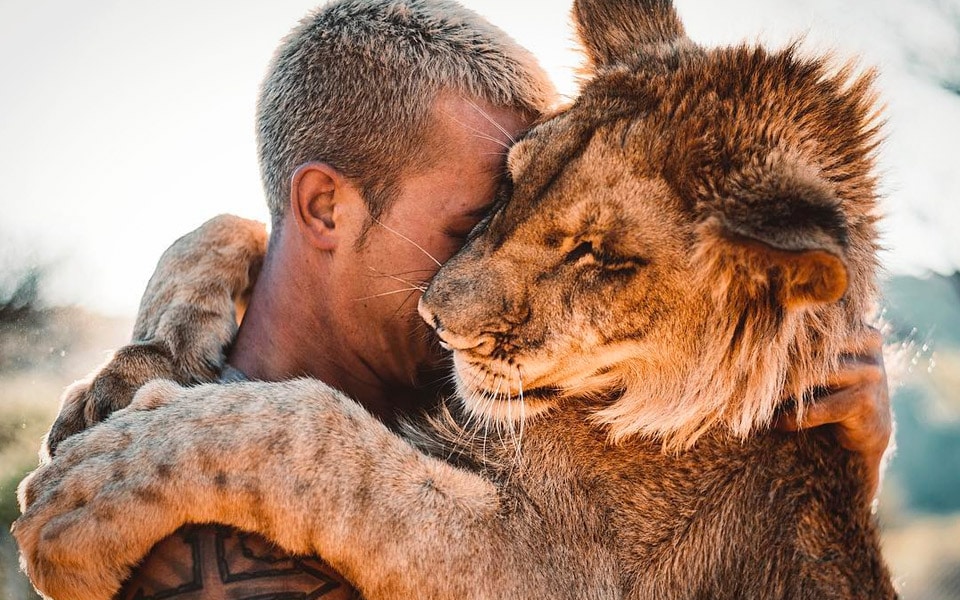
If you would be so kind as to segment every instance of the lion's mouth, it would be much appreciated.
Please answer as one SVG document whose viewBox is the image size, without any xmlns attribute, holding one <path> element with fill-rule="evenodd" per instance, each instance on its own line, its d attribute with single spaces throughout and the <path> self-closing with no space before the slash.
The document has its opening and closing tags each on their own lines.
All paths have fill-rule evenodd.
<svg viewBox="0 0 960 600">
<path fill-rule="evenodd" d="M 523 389 L 521 396 L 524 400 L 547 400 L 557 397 L 561 392 L 560 388 L 553 386 L 545 386 L 528 389 Z"/>
<path fill-rule="evenodd" d="M 453 355 L 453 367 L 461 388 L 465 392 L 481 395 L 488 399 L 511 400 L 549 400 L 561 395 L 563 390 L 554 377 L 544 377 L 544 374 L 551 374 L 552 370 L 541 364 L 536 364 L 533 368 L 519 357 L 492 360 L 487 357 L 478 357 L 468 352 L 456 351 Z M 530 370 L 535 371 L 532 376 Z"/>
<path fill-rule="evenodd" d="M 469 360 L 458 361 L 455 353 L 455 372 L 461 399 L 470 411 L 496 421 L 510 422 L 524 419 L 543 412 L 553 406 L 561 391 L 560 388 L 550 385 L 535 385 L 529 388 L 525 387 L 520 368 L 516 365 L 492 365 Z"/>
<path fill-rule="evenodd" d="M 558 387 L 548 386 L 526 389 L 511 393 L 507 392 L 502 389 L 478 388 L 472 391 L 473 393 L 484 398 L 501 402 L 532 402 L 547 401 L 555 399 L 562 394 L 562 389 Z"/>
</svg>

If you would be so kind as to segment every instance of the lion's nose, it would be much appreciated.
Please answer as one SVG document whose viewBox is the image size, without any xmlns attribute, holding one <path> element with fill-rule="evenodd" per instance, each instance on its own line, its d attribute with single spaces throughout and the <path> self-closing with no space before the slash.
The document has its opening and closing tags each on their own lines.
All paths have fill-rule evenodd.
<svg viewBox="0 0 960 600">
<path fill-rule="evenodd" d="M 429 308 L 424 301 L 423 297 L 422 295 L 418 303 L 418 312 L 423 320 L 433 329 L 437 331 L 441 327 L 439 319 Z"/>
<path fill-rule="evenodd" d="M 418 311 L 420 315 L 429 326 L 432 327 L 439 339 L 442 347 L 447 350 L 476 350 L 485 344 L 488 340 L 484 336 L 479 337 L 467 335 L 462 335 L 451 331 L 444 326 L 439 316 L 432 312 L 421 297 L 421 299 L 418 304 Z"/>
</svg>

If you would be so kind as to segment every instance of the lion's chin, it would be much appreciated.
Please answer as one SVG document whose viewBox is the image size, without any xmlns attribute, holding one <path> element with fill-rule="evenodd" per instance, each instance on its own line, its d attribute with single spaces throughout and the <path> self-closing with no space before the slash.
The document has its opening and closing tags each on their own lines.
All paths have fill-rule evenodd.
<svg viewBox="0 0 960 600">
<path fill-rule="evenodd" d="M 617 388 L 622 377 L 602 363 L 599 369 L 596 364 L 588 365 L 579 357 L 568 360 L 545 361 L 517 357 L 510 361 L 495 360 L 458 351 L 453 353 L 454 377 L 459 397 L 465 409 L 484 423 L 498 422 L 506 424 L 524 420 L 548 411 L 570 396 L 598 396 Z"/>
<path fill-rule="evenodd" d="M 527 420 L 548 411 L 556 404 L 560 394 L 558 389 L 550 387 L 527 389 L 507 383 L 504 378 L 477 375 L 472 369 L 466 371 L 459 368 L 455 371 L 455 377 L 458 395 L 465 409 L 483 423 L 509 425 Z"/>
</svg>

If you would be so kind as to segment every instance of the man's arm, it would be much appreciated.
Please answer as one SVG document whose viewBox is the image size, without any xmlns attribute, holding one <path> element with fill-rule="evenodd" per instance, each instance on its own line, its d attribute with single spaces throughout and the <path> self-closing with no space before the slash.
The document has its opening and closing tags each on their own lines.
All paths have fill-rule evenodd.
<svg viewBox="0 0 960 600">
<path fill-rule="evenodd" d="M 157 544 L 134 571 L 117 596 L 116 600 L 133 600 L 147 598 L 163 598 L 173 600 L 236 598 L 276 598 L 297 597 L 327 600 L 351 600 L 359 597 L 350 585 L 329 566 L 318 558 L 290 555 L 258 534 L 246 533 L 224 526 L 184 526 Z"/>
</svg>

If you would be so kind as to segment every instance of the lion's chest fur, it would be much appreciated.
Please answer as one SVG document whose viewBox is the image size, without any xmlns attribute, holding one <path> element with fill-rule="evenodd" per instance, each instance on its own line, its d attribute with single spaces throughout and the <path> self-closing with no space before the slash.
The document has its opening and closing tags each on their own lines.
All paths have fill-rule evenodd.
<svg viewBox="0 0 960 600">
<path fill-rule="evenodd" d="M 626 597 L 648 598 L 731 597 L 802 597 L 789 587 L 820 578 L 826 581 L 837 570 L 847 573 L 851 563 L 871 558 L 818 539 L 847 539 L 853 548 L 870 547 L 873 527 L 863 507 L 866 501 L 857 458 L 837 451 L 828 431 L 797 434 L 768 431 L 742 442 L 718 434 L 705 436 L 694 448 L 680 455 L 664 453 L 659 442 L 635 438 L 614 446 L 608 442 L 603 428 L 589 424 L 585 408 L 562 409 L 527 424 L 519 456 L 513 444 L 490 444 L 470 458 L 499 486 L 507 533 L 530 541 L 524 551 L 534 553 L 547 569 L 590 580 L 592 589 L 617 589 Z M 866 587 L 885 581 L 883 564 L 875 563 L 862 578 Z"/>
</svg>

